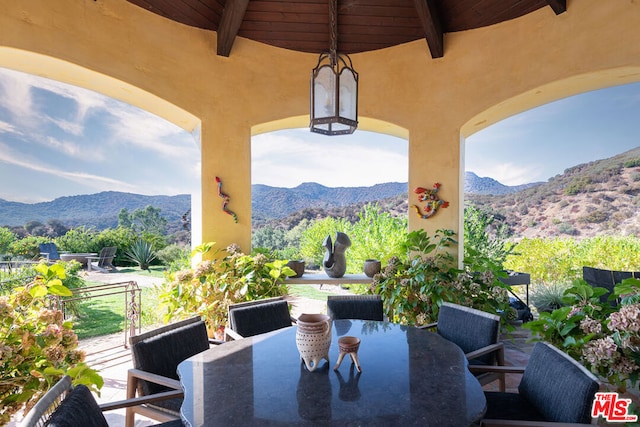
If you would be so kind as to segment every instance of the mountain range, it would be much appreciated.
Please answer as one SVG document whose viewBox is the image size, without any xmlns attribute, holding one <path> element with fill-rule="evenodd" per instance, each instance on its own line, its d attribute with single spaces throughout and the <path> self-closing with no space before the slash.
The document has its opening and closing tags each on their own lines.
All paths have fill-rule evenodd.
<svg viewBox="0 0 640 427">
<path fill-rule="evenodd" d="M 149 205 L 160 208 L 162 213 L 169 222 L 179 222 L 184 214 L 190 209 L 190 195 L 162 196 L 151 196 L 129 193 L 109 191 L 88 195 L 80 195 L 60 197 L 51 201 L 32 204 L 8 201 L 0 199 L 0 224 L 4 226 L 21 226 L 30 221 L 39 221 L 44 223 L 51 219 L 57 219 L 69 226 L 77 226 L 84 225 L 101 229 L 117 226 L 119 212 L 123 207 L 130 212 L 136 209 L 141 209 Z M 360 206 L 366 203 L 398 197 L 407 197 L 407 183 L 387 183 L 364 187 L 328 187 L 315 183 L 307 182 L 293 188 L 273 187 L 260 184 L 252 185 L 252 200 L 253 220 L 258 223 L 280 218 L 305 209 L 329 209 L 342 208 L 352 205 Z M 517 187 L 506 186 L 490 178 L 480 178 L 471 172 L 467 172 L 465 190 L 482 194 L 501 194 L 517 191 Z"/>
<path fill-rule="evenodd" d="M 637 208 L 640 203 L 640 147 L 613 157 L 575 166 L 543 183 L 534 183 L 518 186 L 506 186 L 491 178 L 482 178 L 471 172 L 465 174 L 465 198 L 468 203 L 473 203 L 494 214 L 498 219 L 509 227 L 515 237 L 542 237 L 568 235 L 584 237 L 600 234 L 640 234 L 640 214 Z M 329 215 L 354 220 L 365 203 L 378 202 L 382 209 L 397 215 L 406 215 L 408 211 L 408 183 L 387 183 L 366 187 L 347 187 L 331 188 L 315 183 L 304 183 L 294 188 L 271 187 L 259 184 L 252 186 L 253 226 L 258 227 L 268 224 L 289 229 L 304 218 L 313 219 Z M 0 226 L 21 226 L 30 221 L 44 222 L 55 218 L 70 227 L 84 225 L 101 229 L 117 226 L 118 214 L 123 207 L 130 211 L 150 205 L 161 209 L 162 214 L 168 219 L 170 229 L 181 229 L 181 217 L 190 210 L 190 195 L 154 196 L 116 192 L 104 192 L 96 194 L 61 197 L 51 201 L 31 204 L 0 200 Z"/>
</svg>

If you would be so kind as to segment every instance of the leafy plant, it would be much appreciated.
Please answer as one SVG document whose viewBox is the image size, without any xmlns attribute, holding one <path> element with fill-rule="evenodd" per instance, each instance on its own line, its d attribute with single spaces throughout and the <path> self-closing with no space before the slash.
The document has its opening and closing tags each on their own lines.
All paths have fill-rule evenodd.
<svg viewBox="0 0 640 427">
<path fill-rule="evenodd" d="M 26 286 L 18 288 L 9 296 L 0 298 L 0 335 L 2 339 L 0 346 L 0 424 L 8 422 L 11 415 L 22 409 L 29 410 L 48 389 L 64 375 L 71 375 L 75 384 L 85 384 L 95 391 L 102 387 L 103 381 L 96 371 L 89 368 L 83 363 L 84 353 L 77 350 L 77 335 L 73 332 L 71 322 L 63 320 L 63 313 L 55 308 L 51 296 L 70 296 L 72 292 L 61 283 L 66 277 L 63 265 L 57 264 L 49 266 L 40 263 L 36 268 L 38 276 Z"/>
<path fill-rule="evenodd" d="M 564 303 L 568 305 L 557 309 L 550 313 L 540 313 L 539 319 L 525 324 L 538 338 L 552 343 L 583 364 L 593 372 L 606 379 L 611 384 L 617 386 L 618 390 L 624 392 L 629 381 L 632 387 L 636 387 L 640 376 L 640 280 L 630 278 L 615 286 L 613 294 L 610 298 L 621 298 L 621 303 L 614 308 L 608 301 L 600 302 L 600 296 L 606 293 L 606 289 L 590 286 L 582 279 L 576 280 L 571 288 L 565 291 Z"/>
<path fill-rule="evenodd" d="M 535 287 L 531 295 L 531 299 L 533 304 L 539 312 L 550 312 L 566 305 L 564 302 L 564 293 L 569 286 L 555 283 L 556 284 L 544 285 L 539 285 Z"/>
<path fill-rule="evenodd" d="M 283 295 L 287 293 L 284 278 L 295 275 L 294 271 L 286 266 L 287 260 L 277 260 L 272 258 L 270 254 L 260 253 L 249 255 L 242 253 L 237 245 L 230 245 L 224 252 L 212 249 L 216 243 L 210 242 L 201 245 L 194 250 L 194 254 L 205 254 L 213 258 L 199 263 L 197 267 L 180 270 L 167 275 L 167 280 L 161 285 L 159 299 L 166 311 L 164 321 L 196 315 L 203 317 L 211 333 L 213 333 L 226 325 L 229 304 L 245 301 Z"/>
<path fill-rule="evenodd" d="M 150 263 L 156 258 L 156 254 L 151 243 L 146 242 L 140 239 L 134 243 L 126 253 L 126 257 L 133 262 L 137 263 L 142 270 L 149 270 Z"/>
<path fill-rule="evenodd" d="M 507 241 L 510 236 L 507 225 L 496 220 L 496 216 L 482 209 L 478 208 L 474 204 L 469 204 L 464 211 L 464 242 L 465 258 L 474 259 L 480 257 L 491 260 L 501 268 L 507 257 L 513 253 L 514 249 L 514 243 Z"/>
<path fill-rule="evenodd" d="M 431 323 L 437 319 L 440 305 L 445 301 L 461 304 L 494 313 L 503 313 L 505 321 L 515 318 L 516 312 L 510 307 L 506 287 L 498 278 L 503 273 L 489 269 L 481 272 L 475 272 L 467 268 L 461 270 L 456 267 L 456 261 L 451 252 L 451 248 L 457 244 L 452 230 L 437 230 L 433 237 L 429 237 L 424 230 L 417 230 L 407 234 L 403 246 L 405 253 L 402 258 L 393 256 L 380 273 L 374 276 L 373 285 L 373 292 L 382 295 L 386 314 L 391 321 L 410 325 Z M 496 266 L 489 260 L 480 258 L 471 260 L 474 266 Z"/>
</svg>

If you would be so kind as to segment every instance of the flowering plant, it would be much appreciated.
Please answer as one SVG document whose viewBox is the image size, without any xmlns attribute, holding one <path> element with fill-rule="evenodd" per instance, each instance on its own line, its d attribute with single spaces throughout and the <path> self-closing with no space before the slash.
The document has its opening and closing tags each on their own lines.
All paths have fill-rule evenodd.
<svg viewBox="0 0 640 427">
<path fill-rule="evenodd" d="M 613 307 L 608 301 L 602 302 L 599 298 L 607 292 L 604 288 L 591 287 L 582 279 L 576 280 L 571 288 L 565 291 L 564 302 L 569 305 L 548 313 L 540 313 L 539 319 L 525 325 L 541 338 L 561 348 L 568 354 L 585 365 L 589 369 L 615 386 L 622 392 L 626 391 L 627 383 L 633 387 L 637 386 L 640 373 L 640 280 L 630 278 L 615 286 L 613 294 L 610 298 L 620 298 L 620 303 Z"/>
<path fill-rule="evenodd" d="M 432 240 L 423 229 L 408 233 L 404 248 L 407 254 L 402 258 L 392 256 L 382 271 L 373 277 L 373 292 L 382 295 L 386 314 L 392 322 L 414 325 L 428 324 L 437 320 L 440 305 L 445 301 L 452 302 L 493 313 L 504 313 L 503 320 L 515 319 L 515 310 L 509 306 L 507 287 L 499 279 L 499 268 L 492 270 L 491 263 L 478 260 L 465 260 L 465 269 L 458 269 L 455 264 L 455 259 L 449 250 L 456 243 L 453 230 L 437 230 Z M 473 272 L 478 266 L 483 266 L 482 273 Z"/>
<path fill-rule="evenodd" d="M 219 251 L 212 253 L 212 259 L 203 260 L 194 268 L 188 268 L 169 274 L 166 281 L 161 286 L 160 301 L 166 308 L 164 319 L 167 323 L 171 319 L 199 315 L 204 319 L 211 335 L 219 335 L 227 321 L 229 304 L 283 295 L 288 291 L 283 279 L 296 273 L 286 265 L 288 260 L 277 260 L 269 253 L 244 254 L 237 245 L 233 244 L 226 248 L 222 257 Z M 195 253 L 208 254 L 216 243 L 205 243 L 196 248 Z"/>
<path fill-rule="evenodd" d="M 63 313 L 55 308 L 49 295 L 70 296 L 71 292 L 61 282 L 66 278 L 64 266 L 60 264 L 50 265 L 40 264 L 34 268 L 38 274 L 32 282 L 25 286 L 15 288 L 10 296 L 0 296 L 0 424 L 6 424 L 12 415 L 23 408 L 28 411 L 47 390 L 64 375 L 72 376 L 74 384 L 80 383 L 89 386 L 95 391 L 103 386 L 103 380 L 96 372 L 84 365 L 84 352 L 77 350 L 78 339 L 72 328 L 72 323 L 63 321 Z"/>
</svg>

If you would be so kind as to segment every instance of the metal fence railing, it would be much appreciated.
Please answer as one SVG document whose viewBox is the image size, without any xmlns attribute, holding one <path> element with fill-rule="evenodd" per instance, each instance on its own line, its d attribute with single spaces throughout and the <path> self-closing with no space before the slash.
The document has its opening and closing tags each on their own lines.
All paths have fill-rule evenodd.
<svg viewBox="0 0 640 427">
<path fill-rule="evenodd" d="M 55 299 L 59 309 L 64 313 L 65 320 L 69 317 L 70 305 L 79 302 L 111 295 L 123 295 L 124 311 L 124 347 L 128 348 L 128 337 L 136 334 L 136 329 L 139 334 L 141 330 L 141 289 L 135 281 L 129 281 L 109 284 L 103 284 L 72 289 L 73 296 L 69 297 L 56 297 Z"/>
</svg>

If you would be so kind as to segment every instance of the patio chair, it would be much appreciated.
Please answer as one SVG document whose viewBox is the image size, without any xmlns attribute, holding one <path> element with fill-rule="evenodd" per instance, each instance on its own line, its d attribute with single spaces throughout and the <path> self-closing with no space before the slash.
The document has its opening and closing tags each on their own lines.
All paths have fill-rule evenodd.
<svg viewBox="0 0 640 427">
<path fill-rule="evenodd" d="M 287 302 L 280 297 L 272 298 L 229 305 L 229 327 L 225 328 L 225 334 L 227 339 L 240 339 L 264 333 L 291 326 L 296 321 L 290 315 L 289 308 Z"/>
<path fill-rule="evenodd" d="M 613 293 L 615 285 L 622 282 L 625 279 L 634 277 L 636 278 L 640 278 L 640 272 L 621 271 L 617 271 L 601 269 L 591 267 L 583 266 L 583 278 L 587 283 L 593 287 L 601 287 L 607 289 L 608 292 L 600 297 L 600 301 L 603 303 L 609 302 L 614 307 L 618 305 L 618 300 L 608 300 L 609 296 Z"/>
<path fill-rule="evenodd" d="M 73 386 L 71 377 L 65 376 L 50 388 L 26 415 L 19 425 L 21 427 L 47 426 L 52 427 L 75 427 L 79 426 L 92 427 L 109 426 L 102 412 L 138 405 L 147 402 L 170 398 L 180 391 L 175 391 L 146 397 L 141 399 L 120 401 L 99 405 L 88 388 L 84 385 Z M 183 426 L 182 422 L 178 419 L 168 423 L 158 424 L 164 427 L 174 427 Z"/>
<path fill-rule="evenodd" d="M 96 270 L 104 273 L 117 270 L 113 263 L 117 249 L 117 247 L 103 247 L 97 257 L 87 257 L 87 267 L 88 271 Z"/>
<path fill-rule="evenodd" d="M 337 295 L 327 297 L 327 313 L 333 320 L 344 319 L 356 319 L 365 320 L 384 321 L 382 298 L 378 295 Z"/>
<path fill-rule="evenodd" d="M 465 354 L 470 366 L 479 365 L 504 365 L 504 343 L 499 342 L 500 322 L 500 317 L 483 311 L 451 303 L 443 302 L 440 308 L 437 322 L 421 327 L 430 328 L 436 327 L 439 335 L 459 346 Z M 484 372 L 475 376 L 481 384 L 485 385 L 497 380 L 499 381 L 499 391 L 505 391 L 505 377 L 503 372 Z"/>
<path fill-rule="evenodd" d="M 61 260 L 56 244 L 53 242 L 49 242 L 47 243 L 43 243 L 39 244 L 40 256 L 45 257 L 47 262 L 56 262 Z"/>
<path fill-rule="evenodd" d="M 494 370 L 510 373 L 522 374 L 522 379 L 518 387 L 518 393 L 486 392 L 487 410 L 482 426 L 514 425 L 531 426 L 559 425 L 553 423 L 564 423 L 561 425 L 587 425 L 592 422 L 591 413 L 592 404 L 595 394 L 600 389 L 597 378 L 576 361 L 560 350 L 547 342 L 538 342 L 534 347 L 526 368 L 486 366 L 469 366 L 472 371 L 482 372 Z"/>
<path fill-rule="evenodd" d="M 128 370 L 127 389 L 127 399 L 132 399 L 138 396 L 148 396 L 172 390 L 182 390 L 177 373 L 178 364 L 190 357 L 209 349 L 211 343 L 220 343 L 213 340 L 209 340 L 205 324 L 200 317 L 194 317 L 189 319 L 173 323 L 139 335 L 131 336 L 129 340 L 132 353 L 133 368 Z M 181 393 L 176 398 L 128 408 L 126 414 L 126 427 L 134 426 L 134 418 L 136 413 L 163 422 L 179 418 L 179 412 L 182 401 Z"/>
</svg>

